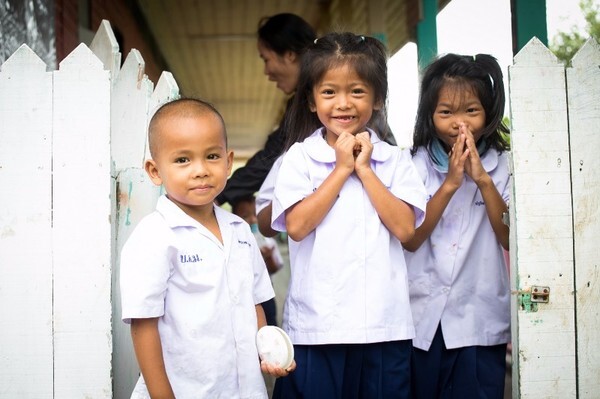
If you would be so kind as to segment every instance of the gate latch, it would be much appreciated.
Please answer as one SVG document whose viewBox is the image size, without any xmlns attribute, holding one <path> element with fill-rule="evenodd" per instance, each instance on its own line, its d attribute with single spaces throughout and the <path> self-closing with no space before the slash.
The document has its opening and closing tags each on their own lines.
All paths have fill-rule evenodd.
<svg viewBox="0 0 600 399">
<path fill-rule="evenodd" d="M 542 303 L 549 303 L 550 288 L 546 286 L 532 286 L 530 296 L 531 294 L 531 302 Z"/>
</svg>

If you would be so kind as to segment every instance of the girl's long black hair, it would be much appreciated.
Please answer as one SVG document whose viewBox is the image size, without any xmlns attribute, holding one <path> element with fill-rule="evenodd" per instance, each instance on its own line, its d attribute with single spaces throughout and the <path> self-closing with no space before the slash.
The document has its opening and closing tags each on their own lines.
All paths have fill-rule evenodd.
<svg viewBox="0 0 600 399">
<path fill-rule="evenodd" d="M 386 120 L 386 102 L 388 89 L 387 76 L 387 53 L 384 45 L 377 39 L 370 37 L 357 35 L 348 32 L 340 33 L 333 32 L 318 39 L 306 49 L 302 57 L 298 84 L 296 92 L 285 119 L 284 128 L 287 134 L 285 149 L 289 149 L 295 142 L 301 142 L 318 128 L 323 126 L 315 112 L 311 112 L 310 106 L 314 105 L 313 88 L 323 77 L 328 70 L 345 65 L 349 65 L 354 68 L 359 77 L 369 84 L 374 91 L 376 104 L 381 104 L 381 109 L 373 110 L 373 114 L 367 126 L 375 131 L 383 141 L 390 132 Z"/>
<path fill-rule="evenodd" d="M 444 85 L 448 84 L 459 89 L 472 90 L 478 97 L 485 111 L 486 117 L 485 126 L 479 141 L 484 140 L 485 145 L 481 155 L 491 148 L 501 151 L 508 150 L 509 145 L 505 136 L 509 134 L 509 130 L 503 121 L 505 102 L 505 95 L 502 71 L 497 61 L 493 56 L 486 54 L 479 54 L 472 56 L 453 54 L 447 54 L 437 59 L 428 66 L 424 73 L 421 84 L 420 94 L 411 152 L 414 155 L 419 147 L 425 147 L 432 158 L 431 143 L 438 138 L 433 121 L 433 116 L 439 97 L 440 90 Z"/>
</svg>

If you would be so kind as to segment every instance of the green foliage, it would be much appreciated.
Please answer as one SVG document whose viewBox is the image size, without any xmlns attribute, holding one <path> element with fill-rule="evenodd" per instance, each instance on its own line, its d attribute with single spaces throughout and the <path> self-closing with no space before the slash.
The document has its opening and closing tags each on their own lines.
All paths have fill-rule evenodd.
<svg viewBox="0 0 600 399">
<path fill-rule="evenodd" d="M 600 41 L 600 3 L 596 0 L 581 0 L 579 6 L 584 16 L 586 23 L 586 35 L 579 32 L 576 27 L 572 27 L 570 32 L 560 32 L 555 36 L 550 44 L 550 48 L 559 59 L 568 63 L 589 37 L 593 37 L 596 41 Z"/>
</svg>

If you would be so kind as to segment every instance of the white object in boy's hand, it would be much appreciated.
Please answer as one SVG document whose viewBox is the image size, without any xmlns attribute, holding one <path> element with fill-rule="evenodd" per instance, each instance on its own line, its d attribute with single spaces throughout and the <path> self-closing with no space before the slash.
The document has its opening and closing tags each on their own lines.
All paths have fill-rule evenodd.
<svg viewBox="0 0 600 399">
<path fill-rule="evenodd" d="M 267 362 L 285 369 L 291 366 L 294 358 L 294 349 L 291 341 L 288 335 L 279 327 L 266 325 L 262 327 L 257 333 L 256 340 L 258 352 L 261 359 Z"/>
</svg>

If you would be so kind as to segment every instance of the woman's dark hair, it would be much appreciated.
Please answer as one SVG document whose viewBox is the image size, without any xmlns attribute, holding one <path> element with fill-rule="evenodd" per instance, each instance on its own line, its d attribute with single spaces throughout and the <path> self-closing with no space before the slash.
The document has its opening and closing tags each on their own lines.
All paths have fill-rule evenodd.
<svg viewBox="0 0 600 399">
<path fill-rule="evenodd" d="M 264 17 L 259 21 L 258 38 L 265 46 L 281 56 L 290 51 L 299 54 L 310 44 L 315 40 L 316 34 L 312 27 L 303 19 L 295 14 L 287 13 L 282 13 L 268 17 Z"/>
<path fill-rule="evenodd" d="M 448 54 L 438 58 L 428 66 L 422 78 L 420 94 L 411 152 L 414 156 L 418 147 L 425 147 L 433 158 L 431 143 L 438 138 L 433 121 L 433 115 L 439 99 L 440 90 L 445 85 L 461 90 L 472 90 L 478 97 L 485 111 L 486 119 L 480 140 L 486 140 L 481 156 L 489 149 L 493 148 L 499 151 L 505 151 L 510 147 L 504 135 L 509 134 L 509 130 L 503 121 L 503 117 L 505 105 L 505 95 L 502 71 L 497 61 L 493 56 L 486 54 L 478 54 L 474 56 Z"/>
<path fill-rule="evenodd" d="M 386 102 L 388 90 L 387 71 L 387 55 L 385 47 L 379 40 L 371 37 L 357 35 L 347 32 L 343 33 L 330 33 L 317 40 L 306 49 L 302 58 L 297 89 L 288 114 L 285 119 L 285 129 L 288 133 L 286 144 L 286 150 L 296 142 L 302 141 L 322 125 L 316 114 L 309 109 L 314 104 L 313 87 L 318 84 L 327 71 L 341 66 L 348 65 L 354 69 L 360 78 L 364 80 L 373 89 L 375 104 L 381 104 L 380 110 L 373 110 L 373 114 L 367 126 L 375 131 L 382 141 L 390 131 L 386 122 Z"/>
</svg>

